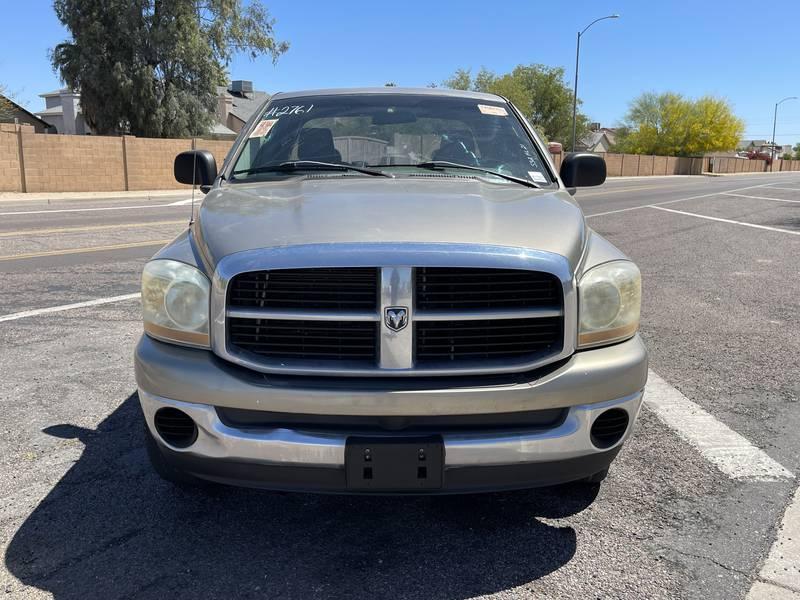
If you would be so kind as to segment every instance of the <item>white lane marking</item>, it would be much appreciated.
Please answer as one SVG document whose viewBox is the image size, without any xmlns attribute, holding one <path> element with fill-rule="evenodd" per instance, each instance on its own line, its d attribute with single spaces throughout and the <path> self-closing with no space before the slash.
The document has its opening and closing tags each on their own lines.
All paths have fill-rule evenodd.
<svg viewBox="0 0 800 600">
<path fill-rule="evenodd" d="M 715 196 L 725 193 L 735 192 L 764 187 L 763 183 L 762 185 L 756 185 L 739 188 L 722 192 L 719 191 L 711 193 L 676 199 L 671 200 L 658 203 L 637 206 L 586 215 L 585 218 L 588 218 L 620 213 L 644 208 L 660 206 L 679 202 L 688 201 Z"/>
<path fill-rule="evenodd" d="M 666 208 L 656 205 L 649 205 L 650 208 L 703 219 L 732 224 L 776 232 L 779 232 L 794 235 L 800 235 L 800 231 L 794 231 L 778 228 L 739 221 L 704 215 L 673 209 Z"/>
<path fill-rule="evenodd" d="M 13 211 L 0 213 L 0 216 L 26 215 L 43 214 L 68 213 L 83 212 L 109 211 L 122 210 L 133 210 L 153 208 L 162 208 L 176 206 L 171 203 L 131 206 L 97 207 L 78 208 L 68 209 L 48 209 L 29 211 Z"/>
<path fill-rule="evenodd" d="M 800 593 L 800 489 L 798 489 L 783 516 L 782 521 L 778 529 L 778 535 L 759 574 L 759 578 L 766 582 L 779 585 Z"/>
<path fill-rule="evenodd" d="M 767 197 L 763 197 L 748 195 L 739 194 L 727 192 L 723 192 L 722 195 L 752 199 L 764 200 L 771 201 L 781 202 L 796 203 L 800 203 L 800 200 L 786 199 Z"/>
<path fill-rule="evenodd" d="M 779 187 L 771 184 L 764 186 L 770 189 L 780 190 L 793 191 L 800 192 L 800 188 Z"/>
<path fill-rule="evenodd" d="M 199 204 L 201 199 L 202 198 L 187 198 L 189 199 L 179 200 L 168 204 L 168 206 L 179 206 L 188 205 L 192 203 L 194 200 L 194 202 Z"/>
<path fill-rule="evenodd" d="M 123 295 L 103 298 L 87 301 L 63 305 L 25 311 L 0 316 L 0 322 L 9 321 L 45 314 L 60 312 L 75 309 L 112 303 L 140 298 L 141 293 L 134 293 Z"/>
<path fill-rule="evenodd" d="M 650 370 L 645 395 L 645 403 L 664 423 L 674 430 L 684 440 L 696 448 L 702 456 L 731 478 L 761 481 L 771 481 L 794 478 L 793 474 L 743 437 L 718 420 Z"/>
</svg>

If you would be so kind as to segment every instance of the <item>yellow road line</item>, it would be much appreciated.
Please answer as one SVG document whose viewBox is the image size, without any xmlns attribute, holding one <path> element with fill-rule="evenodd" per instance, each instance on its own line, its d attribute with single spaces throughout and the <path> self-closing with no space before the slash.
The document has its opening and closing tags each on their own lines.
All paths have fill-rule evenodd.
<svg viewBox="0 0 800 600">
<path fill-rule="evenodd" d="M 182 224 L 187 224 L 187 219 L 178 220 L 160 221 L 120 224 L 73 227 L 42 229 L 21 230 L 6 232 L 0 232 L 0 238 L 14 237 L 28 235 L 39 235 L 63 233 L 82 232 L 96 231 L 129 228 L 139 228 L 151 226 Z"/>
<path fill-rule="evenodd" d="M 54 256 L 75 254 L 105 251 L 122 249 L 164 245 L 171 241 L 171 239 L 159 240 L 121 244 L 69 249 L 38 252 L 13 255 L 0 256 L 0 261 L 8 261 L 35 258 L 49 256 Z"/>
</svg>

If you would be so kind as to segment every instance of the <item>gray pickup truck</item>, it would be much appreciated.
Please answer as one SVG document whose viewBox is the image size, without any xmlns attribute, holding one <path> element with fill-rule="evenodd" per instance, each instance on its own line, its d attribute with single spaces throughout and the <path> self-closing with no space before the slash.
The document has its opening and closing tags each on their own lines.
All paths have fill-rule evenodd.
<svg viewBox="0 0 800 600">
<path fill-rule="evenodd" d="M 202 186 L 207 193 L 194 223 L 145 265 L 142 283 L 144 333 L 135 351 L 135 367 L 150 459 L 159 475 L 178 484 L 217 482 L 271 489 L 355 493 L 451 493 L 534 487 L 576 481 L 599 483 L 631 431 L 641 404 L 647 373 L 647 352 L 638 334 L 641 294 L 640 271 L 625 255 L 589 228 L 571 195 L 576 187 L 602 184 L 606 174 L 602 158 L 580 153 L 565 155 L 559 174 L 542 141 L 514 105 L 501 97 L 483 93 L 389 88 L 277 93 L 245 125 L 219 172 L 211 153 L 200 150 L 179 154 L 173 167 L 178 181 Z"/>
</svg>

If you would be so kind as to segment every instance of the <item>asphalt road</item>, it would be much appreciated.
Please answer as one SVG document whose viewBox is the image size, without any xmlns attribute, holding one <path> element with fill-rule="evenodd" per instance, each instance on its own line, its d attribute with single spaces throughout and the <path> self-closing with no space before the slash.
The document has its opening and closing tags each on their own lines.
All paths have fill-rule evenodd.
<svg viewBox="0 0 800 600">
<path fill-rule="evenodd" d="M 132 350 L 141 330 L 137 299 L 3 320 L 3 315 L 135 293 L 143 264 L 163 243 L 185 228 L 190 206 L 170 204 L 183 198 L 0 201 L 0 430 L 0 546 L 0 589 L 12 598 L 249 598 L 463 598 L 483 596 L 502 598 L 743 598 L 758 577 L 795 489 L 800 453 L 800 325 L 798 262 L 800 255 L 800 173 L 716 178 L 688 177 L 617 180 L 576 194 L 592 227 L 628 253 L 642 269 L 644 285 L 642 332 L 650 351 L 652 370 L 712 419 L 742 436 L 792 475 L 772 480 L 731 476 L 699 450 L 698 442 L 645 407 L 632 437 L 599 490 L 571 486 L 522 492 L 458 497 L 374 498 L 267 493 L 226 487 L 205 493 L 181 491 L 159 480 L 146 461 L 132 369 Z"/>
</svg>

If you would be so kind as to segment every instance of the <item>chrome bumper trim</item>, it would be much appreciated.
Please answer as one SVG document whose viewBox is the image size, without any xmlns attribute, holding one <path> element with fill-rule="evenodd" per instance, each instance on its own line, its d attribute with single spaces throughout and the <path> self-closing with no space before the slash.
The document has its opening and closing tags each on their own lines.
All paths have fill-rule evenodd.
<svg viewBox="0 0 800 600">
<path fill-rule="evenodd" d="M 445 450 L 445 467 L 487 466 L 558 461 L 608 451 L 623 443 L 630 433 L 641 406 L 643 390 L 631 395 L 606 402 L 573 406 L 562 424 L 546 431 L 522 432 L 475 432 L 443 435 Z M 312 432 L 280 428 L 269 430 L 252 430 L 232 428 L 223 424 L 213 406 L 167 399 L 151 394 L 139 389 L 139 399 L 150 431 L 159 439 L 153 424 L 154 413 L 161 407 L 174 407 L 186 412 L 198 425 L 198 439 L 193 445 L 183 450 L 164 444 L 174 451 L 202 458 L 291 466 L 309 466 L 343 468 L 347 433 L 339 432 Z M 595 417 L 610 407 L 623 408 L 630 414 L 630 421 L 625 435 L 615 446 L 601 450 L 594 447 L 590 440 L 590 429 Z"/>
</svg>

